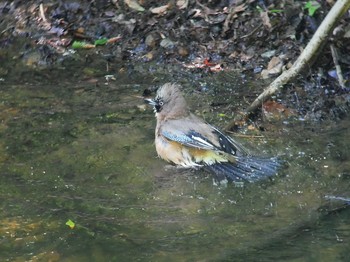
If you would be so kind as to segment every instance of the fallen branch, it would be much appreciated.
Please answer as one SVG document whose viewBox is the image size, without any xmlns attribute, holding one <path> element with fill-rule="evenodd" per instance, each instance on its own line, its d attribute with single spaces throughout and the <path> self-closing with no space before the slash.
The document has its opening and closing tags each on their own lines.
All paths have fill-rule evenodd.
<svg viewBox="0 0 350 262">
<path fill-rule="evenodd" d="M 345 13 L 350 7 L 350 0 L 337 0 L 337 1 L 326 16 L 308 44 L 290 69 L 284 72 L 269 85 L 253 102 L 246 110 L 243 114 L 239 114 L 226 128 L 228 130 L 232 129 L 236 124 L 236 123 L 245 119 L 253 112 L 261 106 L 263 102 L 264 102 L 283 87 L 289 81 L 294 78 L 307 66 L 311 66 L 312 60 L 323 45 L 327 39 L 330 32 L 334 27 L 336 23 Z"/>
<path fill-rule="evenodd" d="M 340 86 L 344 89 L 346 88 L 344 79 L 343 77 L 341 68 L 339 62 L 339 58 L 338 53 L 334 44 L 330 44 L 331 54 L 332 52 L 333 61 L 335 65 L 338 81 Z"/>
</svg>

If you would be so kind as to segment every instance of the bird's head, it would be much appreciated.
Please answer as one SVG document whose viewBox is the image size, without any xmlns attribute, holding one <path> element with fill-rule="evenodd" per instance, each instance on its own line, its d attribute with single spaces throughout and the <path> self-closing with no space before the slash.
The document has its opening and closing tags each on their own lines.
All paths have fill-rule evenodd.
<svg viewBox="0 0 350 262">
<path fill-rule="evenodd" d="M 158 89 L 156 95 L 154 99 L 144 99 L 148 104 L 152 105 L 157 116 L 161 115 L 166 118 L 174 118 L 182 116 L 188 111 L 186 102 L 179 88 L 179 85 L 171 83 L 166 83 Z"/>
</svg>

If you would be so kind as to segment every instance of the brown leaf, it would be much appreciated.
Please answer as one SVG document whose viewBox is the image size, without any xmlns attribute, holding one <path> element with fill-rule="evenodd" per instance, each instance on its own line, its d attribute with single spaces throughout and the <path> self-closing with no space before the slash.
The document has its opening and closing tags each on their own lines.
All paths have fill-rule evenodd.
<svg viewBox="0 0 350 262">
<path fill-rule="evenodd" d="M 136 0 L 124 0 L 124 2 L 127 6 L 128 4 L 128 7 L 134 10 L 142 12 L 145 11 L 145 8 L 140 5 Z"/>
<path fill-rule="evenodd" d="M 214 11 L 216 10 L 211 9 L 206 6 L 202 4 L 197 0 L 196 3 L 197 1 L 197 5 L 199 5 L 203 10 L 206 15 L 215 15 L 219 13 L 220 12 Z"/>
<path fill-rule="evenodd" d="M 234 12 L 236 13 L 246 11 L 244 10 L 248 7 L 245 5 L 245 3 L 242 4 L 234 7 Z"/>
<path fill-rule="evenodd" d="M 180 9 L 186 9 L 188 6 L 188 0 L 179 0 L 176 2 L 176 6 Z"/>
<path fill-rule="evenodd" d="M 267 11 L 264 11 L 260 13 L 260 16 L 264 25 L 268 28 L 270 29 L 272 26 L 269 18 L 268 13 Z"/>
<path fill-rule="evenodd" d="M 162 14 L 166 13 L 167 9 L 168 11 L 169 5 L 170 4 L 168 4 L 158 7 L 152 8 L 150 9 L 151 13 L 156 14 Z"/>
<path fill-rule="evenodd" d="M 266 79 L 273 75 L 276 75 L 282 72 L 283 62 L 283 61 L 281 58 L 277 57 L 272 57 L 272 58 L 268 64 L 268 65 L 267 69 L 264 69 L 261 73 L 262 78 L 265 79 Z"/>
<path fill-rule="evenodd" d="M 212 66 L 210 67 L 210 71 L 213 72 L 218 72 L 223 71 L 223 67 L 222 64 L 218 64 L 214 66 Z"/>
<path fill-rule="evenodd" d="M 108 39 L 107 43 L 110 43 L 108 44 L 117 42 L 122 39 L 122 37 L 120 36 L 116 36 L 118 37 L 113 37 L 109 39 Z"/>
<path fill-rule="evenodd" d="M 273 58 L 269 61 L 267 69 L 270 71 L 274 69 L 275 69 L 283 64 L 283 61 L 278 57 L 271 57 Z"/>
<path fill-rule="evenodd" d="M 151 51 L 149 52 L 142 57 L 147 61 L 150 61 L 154 59 L 155 54 L 154 51 Z"/>
<path fill-rule="evenodd" d="M 223 35 L 230 29 L 230 25 L 232 21 L 236 18 L 237 18 L 237 13 L 242 12 L 248 7 L 243 3 L 243 4 L 233 7 L 232 7 L 228 10 L 228 14 L 223 25 L 222 34 Z"/>
<path fill-rule="evenodd" d="M 291 110 L 287 108 L 281 104 L 274 101 L 266 101 L 262 106 L 262 111 L 265 117 L 269 120 L 277 120 L 290 117 L 291 116 L 296 114 Z"/>
</svg>

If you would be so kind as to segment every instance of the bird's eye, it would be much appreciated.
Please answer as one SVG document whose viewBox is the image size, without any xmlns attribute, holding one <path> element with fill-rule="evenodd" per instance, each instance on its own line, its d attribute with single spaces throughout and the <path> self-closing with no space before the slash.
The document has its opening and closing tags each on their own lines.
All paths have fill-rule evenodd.
<svg viewBox="0 0 350 262">
<path fill-rule="evenodd" d="M 158 98 L 157 100 L 156 98 L 156 105 L 154 107 L 155 111 L 159 113 L 162 109 L 162 107 L 164 103 L 163 101 Z"/>
</svg>

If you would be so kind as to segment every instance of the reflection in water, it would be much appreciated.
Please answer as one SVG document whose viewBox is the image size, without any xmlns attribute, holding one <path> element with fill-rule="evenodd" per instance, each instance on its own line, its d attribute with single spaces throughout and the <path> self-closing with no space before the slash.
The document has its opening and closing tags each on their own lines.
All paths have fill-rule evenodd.
<svg viewBox="0 0 350 262">
<path fill-rule="evenodd" d="M 197 170 L 192 171 L 164 167 L 165 163 L 156 157 L 153 141 L 155 120 L 151 109 L 145 111 L 139 96 L 147 85 L 114 84 L 98 86 L 67 81 L 61 85 L 45 86 L 30 84 L 26 86 L 12 85 L 1 90 L 0 156 L 1 162 L 0 193 L 2 211 L 0 232 L 2 236 L 0 251 L 2 260 L 85 261 L 114 261 L 137 260 L 160 261 L 170 259 L 175 261 L 222 260 L 248 261 L 253 260 L 268 261 L 274 258 L 279 260 L 324 259 L 331 261 L 343 259 L 349 247 L 350 229 L 348 223 L 349 209 L 335 213 L 343 204 L 323 199 L 324 194 L 349 198 L 349 176 L 350 142 L 347 138 L 350 122 L 318 126 L 318 133 L 310 129 L 311 123 L 285 125 L 277 129 L 281 134 L 265 134 L 275 139 L 246 142 L 257 144 L 257 150 L 286 155 L 289 166 L 282 175 L 273 181 L 236 187 L 232 184 L 225 187 L 214 186 L 210 174 Z M 69 218 L 76 223 L 75 229 L 71 229 L 64 224 Z M 201 96 L 197 94 L 196 101 L 200 101 Z"/>
</svg>

